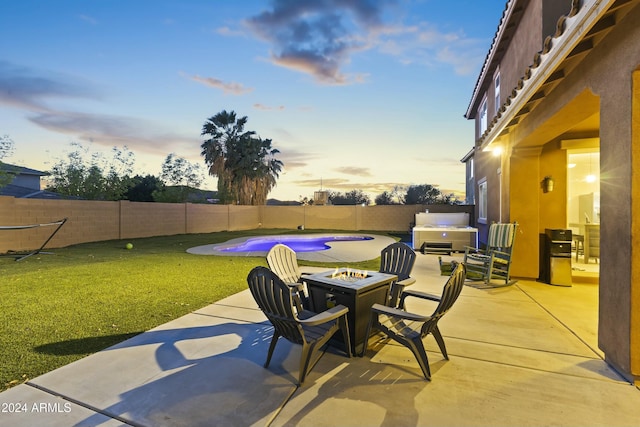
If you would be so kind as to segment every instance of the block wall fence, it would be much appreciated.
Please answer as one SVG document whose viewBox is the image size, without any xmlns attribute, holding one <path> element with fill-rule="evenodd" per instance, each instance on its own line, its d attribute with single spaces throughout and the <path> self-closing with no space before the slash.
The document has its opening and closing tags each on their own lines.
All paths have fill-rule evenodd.
<svg viewBox="0 0 640 427">
<path fill-rule="evenodd" d="M 469 212 L 472 219 L 475 206 L 465 205 L 311 206 L 252 206 L 161 203 L 150 202 L 21 199 L 0 195 L 0 226 L 15 226 L 47 223 L 67 218 L 67 222 L 45 247 L 54 248 L 89 242 L 140 238 L 156 236 L 247 230 L 262 228 L 295 230 L 301 225 L 308 229 L 332 229 L 350 231 L 375 231 L 408 232 L 418 212 Z M 14 230 L 0 229 L 0 252 L 33 250 L 40 247 L 55 228 L 49 227 L 38 227 L 26 229 Z"/>
</svg>

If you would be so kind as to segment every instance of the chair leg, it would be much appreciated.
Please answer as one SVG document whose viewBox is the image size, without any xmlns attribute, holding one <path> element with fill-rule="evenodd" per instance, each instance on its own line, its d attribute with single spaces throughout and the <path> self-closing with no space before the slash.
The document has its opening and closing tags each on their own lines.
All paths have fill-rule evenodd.
<svg viewBox="0 0 640 427">
<path fill-rule="evenodd" d="M 346 314 L 338 319 L 338 324 L 343 336 L 343 340 L 345 344 L 347 354 L 350 359 L 352 356 L 350 336 Z M 366 340 L 364 346 L 366 350 Z"/>
<path fill-rule="evenodd" d="M 263 367 L 268 368 L 273 353 L 278 340 L 280 336 L 276 331 L 274 328 L 274 333 L 271 340 L 269 349 L 265 365 Z"/>
<path fill-rule="evenodd" d="M 322 354 L 320 351 L 322 347 L 319 342 L 315 342 L 311 344 L 303 344 L 302 349 L 300 362 L 299 385 L 302 386 L 305 380 L 307 375 L 313 368 L 319 360 Z M 314 358 L 314 354 L 318 353 L 317 357 Z"/>
<path fill-rule="evenodd" d="M 431 374 L 427 355 L 421 338 L 418 337 L 406 344 L 410 344 L 409 348 L 413 353 L 424 375 L 426 380 L 431 381 Z"/>
<path fill-rule="evenodd" d="M 300 369 L 299 376 L 299 385 L 303 384 L 306 377 L 308 367 L 310 363 L 311 353 L 309 346 L 303 344 L 302 347 L 301 353 L 299 371 Z"/>
<path fill-rule="evenodd" d="M 365 354 L 368 347 L 368 343 L 372 328 L 373 323 L 377 316 L 377 314 L 375 313 L 371 313 L 370 321 L 369 322 L 367 326 L 365 337 L 365 340 L 363 344 L 363 348 L 360 357 L 364 357 Z"/>
<path fill-rule="evenodd" d="M 491 261 L 488 265 L 485 270 L 485 283 L 488 284 L 490 283 L 493 273 L 493 262 Z"/>
<path fill-rule="evenodd" d="M 391 288 L 391 293 L 389 301 L 389 306 L 393 307 L 397 306 L 400 293 L 400 288 L 398 285 L 394 284 Z"/>
<path fill-rule="evenodd" d="M 432 331 L 432 335 L 433 335 L 445 359 L 448 360 L 448 355 L 446 349 L 445 343 L 441 334 L 437 326 L 437 324 Z"/>
</svg>

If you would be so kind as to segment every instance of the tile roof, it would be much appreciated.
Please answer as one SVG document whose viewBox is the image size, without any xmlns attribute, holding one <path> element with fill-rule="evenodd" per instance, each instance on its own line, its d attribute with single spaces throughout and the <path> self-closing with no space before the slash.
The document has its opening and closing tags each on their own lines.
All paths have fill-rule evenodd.
<svg viewBox="0 0 640 427">
<path fill-rule="evenodd" d="M 45 176 L 49 175 L 49 173 L 33 169 L 11 164 L 5 163 L 0 161 L 0 170 L 14 174 L 32 175 Z"/>
<path fill-rule="evenodd" d="M 44 190 L 34 190 L 33 188 L 29 188 L 10 184 L 0 188 L 0 196 L 8 196 L 18 198 L 25 198 L 48 199 L 64 199 L 65 197 L 59 194 L 52 192 Z"/>
</svg>

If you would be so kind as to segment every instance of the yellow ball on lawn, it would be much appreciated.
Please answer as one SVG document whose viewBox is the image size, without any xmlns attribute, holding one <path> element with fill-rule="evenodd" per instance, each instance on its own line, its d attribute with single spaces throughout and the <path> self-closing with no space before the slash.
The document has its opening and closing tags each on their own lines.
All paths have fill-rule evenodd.
<svg viewBox="0 0 640 427">
<path fill-rule="evenodd" d="M 129 250 L 133 249 L 133 244 L 131 243 L 127 243 L 125 247 L 127 247 L 125 248 Z"/>
</svg>

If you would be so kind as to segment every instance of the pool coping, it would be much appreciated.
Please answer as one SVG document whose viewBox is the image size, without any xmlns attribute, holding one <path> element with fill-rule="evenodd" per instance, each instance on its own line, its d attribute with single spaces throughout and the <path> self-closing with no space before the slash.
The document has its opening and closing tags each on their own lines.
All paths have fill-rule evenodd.
<svg viewBox="0 0 640 427">
<path fill-rule="evenodd" d="M 278 234 L 273 236 L 309 237 L 310 238 L 329 235 L 334 236 L 358 236 L 371 237 L 371 240 L 347 241 L 335 241 L 327 242 L 329 249 L 318 251 L 296 253 L 298 259 L 302 260 L 320 262 L 356 262 L 374 259 L 380 256 L 380 253 L 386 246 L 397 241 L 393 238 L 386 236 L 368 233 L 351 232 L 353 233 L 340 233 Z M 194 247 L 187 249 L 187 253 L 198 255 L 206 255 L 252 257 L 266 257 L 267 251 L 231 252 L 224 252 L 219 249 L 227 248 L 232 245 L 236 245 L 252 238 L 269 236 L 250 236 L 232 239 L 223 243 L 205 245 Z"/>
</svg>

